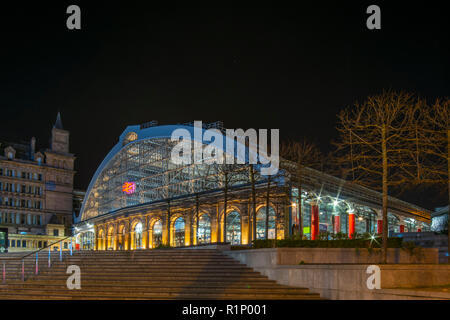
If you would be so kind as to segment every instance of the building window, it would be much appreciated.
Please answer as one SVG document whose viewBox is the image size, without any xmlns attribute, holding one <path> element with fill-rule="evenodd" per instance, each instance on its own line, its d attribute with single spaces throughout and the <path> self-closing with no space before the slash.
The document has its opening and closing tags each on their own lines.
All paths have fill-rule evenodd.
<svg viewBox="0 0 450 320">
<path fill-rule="evenodd" d="M 141 222 L 137 223 L 134 229 L 134 241 L 135 249 L 139 249 L 142 248 L 142 237 L 143 227 Z"/>
<path fill-rule="evenodd" d="M 41 248 L 42 248 L 42 241 L 39 241 L 38 243 L 38 247 Z"/>
<path fill-rule="evenodd" d="M 53 231 L 53 235 L 55 236 L 59 236 L 59 230 L 58 229 L 54 229 Z"/>
<path fill-rule="evenodd" d="M 266 211 L 266 207 L 263 207 L 259 209 L 257 213 L 256 224 L 257 239 L 265 239 L 266 237 L 265 233 L 266 231 L 266 224 L 267 220 Z M 269 207 L 268 232 L 268 239 L 274 239 L 275 237 L 275 210 L 271 207 Z"/>
<path fill-rule="evenodd" d="M 12 152 L 8 152 L 8 157 L 11 161 L 13 158 L 13 153 Z"/>
<path fill-rule="evenodd" d="M 22 240 L 22 247 L 25 248 L 27 247 L 26 242 L 26 240 Z"/>
<path fill-rule="evenodd" d="M 64 242 L 64 249 L 68 249 L 68 243 L 66 242 Z"/>
<path fill-rule="evenodd" d="M 15 240 L 11 240 L 11 247 L 15 247 L 16 241 Z"/>
<path fill-rule="evenodd" d="M 180 217 L 175 221 L 174 225 L 175 239 L 175 246 L 184 246 L 185 244 L 185 222 L 183 218 L 181 217 Z"/>
<path fill-rule="evenodd" d="M 210 243 L 211 241 L 211 223 L 210 218 L 208 214 L 204 214 L 199 218 L 198 231 L 198 243 L 201 244 L 206 243 Z"/>
<path fill-rule="evenodd" d="M 226 229 L 227 235 L 227 242 L 230 242 L 232 245 L 241 243 L 241 219 L 240 215 L 237 211 L 233 211 L 229 213 L 228 213 L 226 217 L 227 221 Z"/>
<path fill-rule="evenodd" d="M 163 221 L 159 220 L 155 222 L 153 226 L 153 235 L 152 233 L 153 248 L 160 246 L 162 243 L 162 222 Z"/>
</svg>

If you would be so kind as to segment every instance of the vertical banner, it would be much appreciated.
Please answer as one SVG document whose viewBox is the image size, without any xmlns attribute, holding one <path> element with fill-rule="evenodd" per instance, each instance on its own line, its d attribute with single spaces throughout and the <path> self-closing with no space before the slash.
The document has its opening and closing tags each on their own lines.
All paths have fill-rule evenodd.
<svg viewBox="0 0 450 320">
<path fill-rule="evenodd" d="M 48 268 L 52 267 L 51 266 L 51 247 L 49 247 L 48 250 Z"/>
<path fill-rule="evenodd" d="M 62 242 L 59 243 L 60 255 L 60 261 L 62 261 Z"/>
</svg>

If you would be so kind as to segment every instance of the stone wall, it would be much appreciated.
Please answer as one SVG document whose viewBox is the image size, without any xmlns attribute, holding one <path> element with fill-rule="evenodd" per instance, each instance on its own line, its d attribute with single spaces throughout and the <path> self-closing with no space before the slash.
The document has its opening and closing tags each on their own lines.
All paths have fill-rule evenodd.
<svg viewBox="0 0 450 320">
<path fill-rule="evenodd" d="M 409 291 L 403 289 L 407 288 L 436 286 L 450 284 L 450 265 L 379 265 L 381 273 L 381 289 L 375 289 L 369 290 L 367 287 L 367 280 L 370 275 L 366 273 L 368 265 L 303 265 L 301 266 L 286 266 L 270 267 L 266 268 L 262 267 L 255 269 L 278 283 L 291 286 L 309 288 L 311 292 L 318 293 L 324 298 L 329 299 L 349 300 L 382 299 L 422 299 L 445 298 L 434 295 L 427 296 L 427 293 L 418 291 L 414 294 Z M 450 300 L 450 293 L 445 297 Z"/>
<path fill-rule="evenodd" d="M 297 287 L 305 287 L 327 299 L 439 299 L 443 298 L 450 299 L 450 294 L 433 293 L 414 290 L 404 290 L 408 288 L 438 286 L 450 284 L 450 265 L 437 265 L 437 249 L 422 249 L 422 258 L 408 256 L 408 252 L 400 249 L 390 249 L 389 260 L 402 262 L 395 264 L 377 264 L 366 249 L 357 250 L 349 248 L 276 248 L 270 249 L 236 250 L 224 251 L 228 255 L 251 267 L 281 284 Z M 367 273 L 367 267 L 374 264 L 380 267 L 381 289 L 367 289 L 367 279 L 372 275 Z M 301 260 L 308 264 L 299 265 Z M 421 260 L 417 263 L 406 263 Z"/>
<path fill-rule="evenodd" d="M 374 249 L 370 251 L 365 248 L 283 248 L 264 249 L 242 250 L 230 251 L 229 254 L 235 258 L 253 267 L 263 266 L 288 265 L 297 265 L 302 261 L 307 264 L 367 264 L 380 263 L 382 258 L 381 249 Z M 413 254 L 404 249 L 396 248 L 388 249 L 387 263 L 398 264 L 433 264 L 438 263 L 438 249 L 434 248 L 427 248 L 415 249 Z"/>
</svg>

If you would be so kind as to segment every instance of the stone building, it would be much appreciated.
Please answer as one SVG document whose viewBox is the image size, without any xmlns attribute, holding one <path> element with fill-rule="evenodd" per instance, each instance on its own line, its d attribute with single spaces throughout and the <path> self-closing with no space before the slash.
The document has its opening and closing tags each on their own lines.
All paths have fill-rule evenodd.
<svg viewBox="0 0 450 320">
<path fill-rule="evenodd" d="M 38 249 L 64 238 L 69 235 L 73 221 L 73 194 L 74 166 L 75 156 L 69 152 L 69 132 L 63 128 L 60 113 L 58 113 L 56 121 L 52 129 L 49 149 L 36 150 L 36 139 L 32 137 L 29 143 L 23 143 L 0 141 L 0 228 L 6 236 L 8 240 L 3 244 L 9 247 L 9 252 L 20 251 L 29 251 Z M 65 248 L 68 243 L 64 243 Z"/>
<path fill-rule="evenodd" d="M 171 139 L 172 131 L 179 129 L 186 130 L 194 140 L 190 142 L 195 145 L 195 129 L 190 124 L 159 126 L 153 123 L 126 127 L 117 143 L 99 166 L 92 179 L 85 196 L 79 219 L 75 222 L 76 243 L 82 249 L 113 250 L 126 250 L 154 248 L 161 245 L 184 246 L 222 242 L 226 241 L 232 244 L 249 244 L 254 239 L 282 239 L 291 235 L 301 225 L 303 233 L 308 239 L 318 239 L 320 234 L 345 233 L 351 236 L 356 233 L 381 233 L 383 226 L 381 215 L 381 194 L 377 192 L 309 168 L 303 170 L 302 194 L 292 185 L 288 167 L 294 164 L 281 160 L 282 167 L 278 176 L 273 177 L 270 185 L 268 178 L 259 173 L 260 167 L 255 166 L 254 180 L 249 178 L 249 165 L 241 165 L 226 174 L 227 167 L 205 161 L 180 164 L 172 161 L 171 154 L 176 142 Z M 388 203 L 388 231 L 391 235 L 396 232 L 425 231 L 430 229 L 430 211 L 389 196 Z M 225 211 L 224 179 L 229 180 Z M 303 214 L 300 219 L 299 210 L 301 206 Z M 253 191 L 257 197 L 253 202 Z"/>
</svg>

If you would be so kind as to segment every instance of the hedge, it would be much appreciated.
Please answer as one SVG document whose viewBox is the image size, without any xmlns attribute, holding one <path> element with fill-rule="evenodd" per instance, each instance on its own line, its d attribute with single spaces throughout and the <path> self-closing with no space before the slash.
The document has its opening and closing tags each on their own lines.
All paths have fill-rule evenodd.
<svg viewBox="0 0 450 320">
<path fill-rule="evenodd" d="M 257 249 L 262 248 L 281 248 L 285 247 L 296 248 L 300 247 L 307 248 L 376 248 L 380 248 L 382 243 L 381 238 L 377 238 L 373 240 L 369 239 L 353 239 L 331 240 L 296 240 L 292 239 L 276 240 L 253 240 L 253 248 Z M 388 244 L 387 242 L 389 248 L 401 248 L 403 239 L 395 237 L 396 238 L 388 238 Z"/>
</svg>

